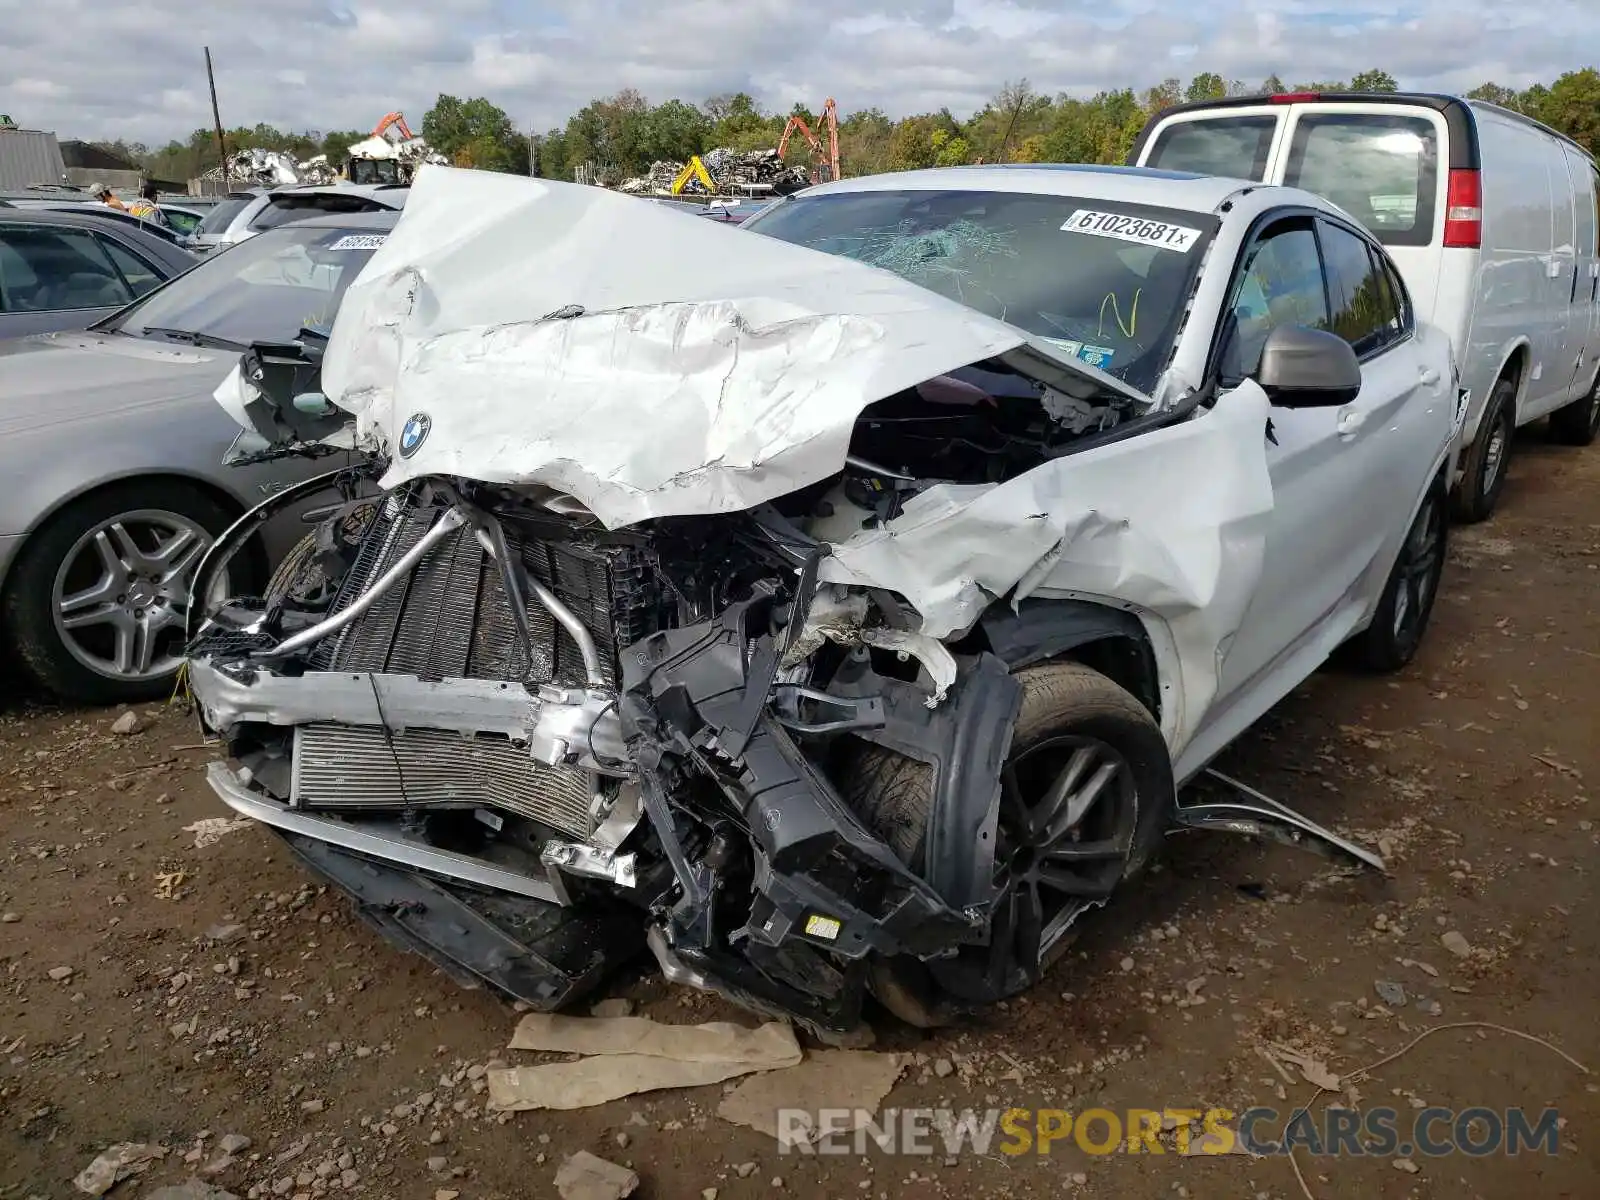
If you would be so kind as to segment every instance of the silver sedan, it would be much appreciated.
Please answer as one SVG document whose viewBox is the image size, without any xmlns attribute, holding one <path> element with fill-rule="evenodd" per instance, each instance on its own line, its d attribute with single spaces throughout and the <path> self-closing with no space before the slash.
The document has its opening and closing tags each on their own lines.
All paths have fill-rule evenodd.
<svg viewBox="0 0 1600 1200">
<path fill-rule="evenodd" d="M 212 396 L 251 342 L 293 342 L 304 326 L 330 326 L 342 294 L 398 217 L 393 212 L 317 218 L 273 229 L 215 256 L 88 330 L 0 341 L 0 474 L 9 484 L 0 498 L 0 631 L 17 661 L 49 691 L 69 700 L 106 703 L 154 697 L 170 689 L 179 666 L 194 567 L 212 540 L 250 506 L 296 479 L 338 466 L 338 462 L 293 459 L 246 465 L 223 465 L 241 432 Z M 250 591 L 305 528 L 293 520 L 267 529 L 253 553 L 235 562 L 227 591 Z"/>
</svg>

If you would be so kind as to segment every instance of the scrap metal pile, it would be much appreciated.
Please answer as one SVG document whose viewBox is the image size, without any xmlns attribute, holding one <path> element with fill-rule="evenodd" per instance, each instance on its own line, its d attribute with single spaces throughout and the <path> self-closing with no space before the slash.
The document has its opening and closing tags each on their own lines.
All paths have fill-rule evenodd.
<svg viewBox="0 0 1600 1200">
<path fill-rule="evenodd" d="M 681 190 L 685 194 L 731 194 L 752 192 L 781 195 L 804 188 L 810 181 L 804 168 L 787 166 L 775 148 L 743 152 L 718 147 L 699 157 L 714 186 L 714 192 L 708 193 L 703 181 L 692 175 Z M 683 162 L 656 161 L 647 174 L 622 181 L 618 190 L 632 194 L 665 194 L 672 191 L 674 182 L 689 165 Z"/>
<path fill-rule="evenodd" d="M 208 170 L 201 178 L 213 181 L 226 181 L 239 186 L 274 187 L 298 184 L 328 185 L 339 181 L 342 167 L 347 178 L 362 173 L 357 163 L 395 163 L 387 171 L 377 167 L 368 173 L 382 178 L 355 182 L 409 182 L 417 166 L 426 163 L 446 164 L 448 160 L 419 136 L 396 142 L 376 135 L 349 147 L 347 164 L 332 163 L 323 153 L 301 162 L 287 152 L 256 148 L 241 150 L 228 157 L 226 176 L 220 166 Z"/>
<path fill-rule="evenodd" d="M 433 150 L 424 138 L 415 136 L 396 141 L 382 135 L 377 134 L 350 146 L 348 153 L 351 160 L 380 161 L 393 160 L 399 164 L 402 173 L 408 177 L 413 173 L 416 167 L 426 163 L 448 165 L 448 158 Z"/>
<path fill-rule="evenodd" d="M 287 153 L 259 148 L 253 148 L 238 151 L 228 157 L 225 172 L 222 166 L 211 168 L 200 177 L 210 181 L 225 181 L 250 186 L 274 187 L 302 182 L 297 161 Z"/>
<path fill-rule="evenodd" d="M 337 182 L 339 175 L 337 167 L 330 163 L 326 155 L 319 154 L 304 162 L 297 164 L 296 169 L 300 183 L 319 185 L 328 185 Z"/>
</svg>

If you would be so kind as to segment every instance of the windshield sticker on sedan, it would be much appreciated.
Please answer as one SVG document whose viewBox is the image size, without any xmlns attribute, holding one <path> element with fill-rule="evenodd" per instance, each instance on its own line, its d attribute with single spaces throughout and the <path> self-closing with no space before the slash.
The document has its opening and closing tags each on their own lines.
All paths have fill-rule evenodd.
<svg viewBox="0 0 1600 1200">
<path fill-rule="evenodd" d="M 1047 342 L 1060 349 L 1066 354 L 1100 370 L 1109 370 L 1115 355 L 1113 348 L 1064 339 L 1046 338 Z"/>
<path fill-rule="evenodd" d="M 328 248 L 333 251 L 358 251 L 375 250 L 382 246 L 387 238 L 385 234 L 370 234 L 368 235 L 346 235 L 341 237 Z"/>
<path fill-rule="evenodd" d="M 1170 223 L 1091 210 L 1077 210 L 1061 227 L 1062 231 L 1081 233 L 1179 252 L 1188 252 L 1201 235 L 1199 230 Z"/>
</svg>

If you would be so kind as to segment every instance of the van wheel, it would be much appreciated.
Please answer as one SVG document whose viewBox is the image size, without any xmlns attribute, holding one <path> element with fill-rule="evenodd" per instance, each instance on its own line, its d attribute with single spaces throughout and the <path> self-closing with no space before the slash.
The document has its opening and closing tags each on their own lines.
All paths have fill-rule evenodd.
<svg viewBox="0 0 1600 1200">
<path fill-rule="evenodd" d="M 1600 375 L 1598 375 L 1595 384 L 1586 398 L 1572 402 L 1551 414 L 1548 429 L 1550 440 L 1562 444 L 1577 446 L 1586 446 L 1592 444 L 1600 432 Z"/>
<path fill-rule="evenodd" d="M 1058 662 L 1018 671 L 1023 694 L 1009 756 L 1002 769 L 993 880 L 998 893 L 991 912 L 988 945 L 963 947 L 955 957 L 924 963 L 903 958 L 876 964 L 869 980 L 876 998 L 896 1016 L 919 1028 L 946 1023 L 953 1014 L 1012 996 L 1035 983 L 1077 938 L 1081 916 L 1106 902 L 1121 883 L 1138 874 L 1152 856 L 1169 824 L 1175 795 L 1169 752 L 1156 721 L 1136 698 L 1102 674 L 1075 662 Z M 923 871 L 924 839 L 933 797 L 931 768 L 880 747 L 865 744 L 846 778 L 846 800 L 913 870 Z"/>
<path fill-rule="evenodd" d="M 1466 454 L 1462 477 L 1455 488 L 1453 510 L 1456 519 L 1464 523 L 1474 523 L 1484 520 L 1492 513 L 1506 478 L 1515 432 L 1515 385 L 1510 379 L 1500 378 L 1493 388 L 1475 439 Z"/>
</svg>

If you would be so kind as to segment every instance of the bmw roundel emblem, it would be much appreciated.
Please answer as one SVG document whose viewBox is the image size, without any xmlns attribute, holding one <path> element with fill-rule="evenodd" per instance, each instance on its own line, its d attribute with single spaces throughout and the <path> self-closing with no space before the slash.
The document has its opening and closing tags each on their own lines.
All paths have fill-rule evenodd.
<svg viewBox="0 0 1600 1200">
<path fill-rule="evenodd" d="M 409 458 L 417 451 L 426 439 L 431 428 L 431 418 L 425 413 L 419 412 L 412 415 L 406 422 L 401 431 L 399 439 L 399 453 L 402 458 Z"/>
</svg>

